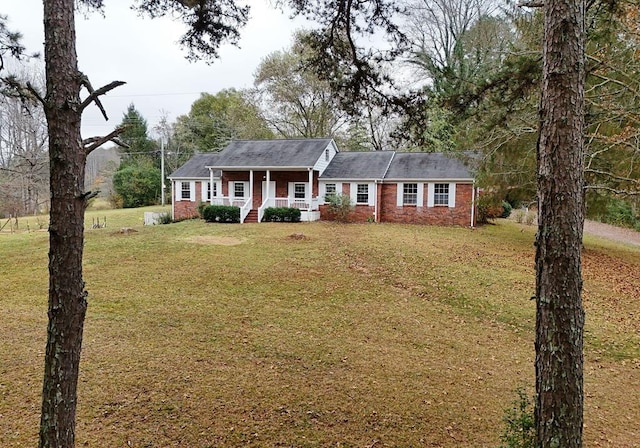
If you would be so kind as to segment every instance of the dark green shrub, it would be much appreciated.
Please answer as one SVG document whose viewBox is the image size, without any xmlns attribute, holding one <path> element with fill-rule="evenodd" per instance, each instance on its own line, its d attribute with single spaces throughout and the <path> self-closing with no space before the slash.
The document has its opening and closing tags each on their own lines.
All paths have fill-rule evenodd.
<svg viewBox="0 0 640 448">
<path fill-rule="evenodd" d="M 265 222 L 299 222 L 301 218 L 301 213 L 300 209 L 296 208 L 282 207 L 270 207 L 265 209 L 264 215 L 262 221 Z"/>
<path fill-rule="evenodd" d="M 150 164 L 131 164 L 120 168 L 120 169 L 114 173 L 113 180 L 114 189 L 117 194 L 122 200 L 122 206 L 125 208 L 132 208 L 155 204 L 160 193 L 160 170 Z"/>
<path fill-rule="evenodd" d="M 240 223 L 240 208 L 236 206 L 209 205 L 204 207 L 202 212 L 203 218 L 206 222 L 233 223 Z"/>
<path fill-rule="evenodd" d="M 505 201 L 503 201 L 502 204 L 503 211 L 500 217 L 505 219 L 509 217 L 511 214 L 512 210 L 512 206 L 509 202 Z"/>
<path fill-rule="evenodd" d="M 506 409 L 503 417 L 504 429 L 501 438 L 502 445 L 499 448 L 534 448 L 535 440 L 534 413 L 532 401 L 523 388 L 517 388 L 516 392 L 518 396 L 510 408 Z"/>
</svg>

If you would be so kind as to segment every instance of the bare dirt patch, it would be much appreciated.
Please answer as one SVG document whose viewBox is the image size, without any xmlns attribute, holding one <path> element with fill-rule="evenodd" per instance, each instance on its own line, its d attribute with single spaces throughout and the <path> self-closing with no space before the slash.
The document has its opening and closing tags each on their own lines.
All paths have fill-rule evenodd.
<svg viewBox="0 0 640 448">
<path fill-rule="evenodd" d="M 241 244 L 243 240 L 233 237 L 207 236 L 195 236 L 185 239 L 189 242 L 199 244 L 215 245 L 228 246 L 233 246 Z"/>
<path fill-rule="evenodd" d="M 112 232 L 111 235 L 127 235 L 135 233 L 138 233 L 138 230 L 128 227 L 124 227 L 119 230 Z"/>
</svg>

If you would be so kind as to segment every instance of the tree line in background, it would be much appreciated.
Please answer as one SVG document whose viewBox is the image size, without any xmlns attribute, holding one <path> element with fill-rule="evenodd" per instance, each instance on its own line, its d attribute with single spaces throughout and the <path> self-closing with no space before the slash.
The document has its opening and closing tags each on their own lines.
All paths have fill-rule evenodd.
<svg viewBox="0 0 640 448">
<path fill-rule="evenodd" d="M 393 12 L 397 24 L 395 48 L 385 52 L 375 48 L 363 55 L 365 79 L 356 90 L 349 88 L 350 78 L 338 54 L 327 54 L 316 32 L 296 31 L 290 48 L 267 55 L 256 70 L 252 89 L 202 93 L 189 112 L 170 123 L 166 116 L 151 130 L 133 104 L 123 116 L 121 140 L 128 146 L 120 149 L 121 164 L 116 171 L 113 156 L 87 173 L 87 181 L 103 191 L 116 206 L 133 207 L 155 203 L 160 196 L 160 145 L 164 143 L 165 174 L 171 173 L 196 152 L 220 151 L 231 139 L 333 137 L 344 151 L 386 150 L 451 151 L 477 150 L 479 154 L 478 178 L 488 204 L 510 203 L 514 207 L 525 207 L 536 202 L 536 177 L 537 109 L 540 93 L 542 13 L 490 0 L 412 0 Z M 640 188 L 640 123 L 635 106 L 640 88 L 640 64 L 635 56 L 640 49 L 639 7 L 632 2 L 593 2 L 588 10 L 586 171 L 588 216 L 615 224 L 640 227 L 638 192 Z M 47 206 L 47 147 L 43 113 L 25 113 L 18 98 L 3 98 L 1 102 L 0 153 L 1 213 L 32 214 Z"/>
</svg>

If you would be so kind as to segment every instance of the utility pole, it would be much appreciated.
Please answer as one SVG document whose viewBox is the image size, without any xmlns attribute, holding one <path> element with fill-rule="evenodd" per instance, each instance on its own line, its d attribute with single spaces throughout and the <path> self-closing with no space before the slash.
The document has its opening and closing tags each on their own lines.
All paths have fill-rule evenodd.
<svg viewBox="0 0 640 448">
<path fill-rule="evenodd" d="M 164 137 L 160 137 L 161 143 L 161 205 L 164 206 L 165 204 L 165 177 L 164 156 Z"/>
</svg>

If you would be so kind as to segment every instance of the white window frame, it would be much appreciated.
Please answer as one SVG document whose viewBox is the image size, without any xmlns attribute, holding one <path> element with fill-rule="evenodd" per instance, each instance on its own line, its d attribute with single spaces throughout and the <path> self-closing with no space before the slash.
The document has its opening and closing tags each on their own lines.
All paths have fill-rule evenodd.
<svg viewBox="0 0 640 448">
<path fill-rule="evenodd" d="M 335 186 L 335 195 L 342 194 L 342 183 L 340 182 L 335 182 L 331 181 L 333 182 L 320 183 L 319 190 L 319 196 L 322 201 L 324 201 L 324 203 L 328 203 L 327 196 L 332 193 L 327 193 L 327 185 L 331 185 Z"/>
<path fill-rule="evenodd" d="M 324 193 L 325 201 L 326 199 L 326 197 L 330 195 L 334 195 L 334 196 L 338 194 L 337 185 L 336 183 L 328 183 L 323 187 L 325 188 Z M 328 187 L 332 187 L 330 188 L 334 191 L 328 191 Z"/>
<path fill-rule="evenodd" d="M 456 203 L 456 183 L 451 183 L 440 182 L 436 183 L 428 183 L 428 196 L 427 203 L 428 207 L 445 207 L 454 208 Z M 436 193 L 436 185 L 447 185 L 448 191 L 445 197 L 443 192 Z M 441 195 L 439 203 L 436 204 L 436 200 L 437 194 Z M 443 201 L 446 197 L 446 202 Z"/>
<path fill-rule="evenodd" d="M 245 181 L 233 181 L 228 183 L 230 183 L 230 197 L 235 198 L 247 199 L 249 197 L 248 193 L 249 187 L 249 182 Z M 242 185 L 242 190 L 243 196 L 237 196 L 237 186 L 240 186 L 238 185 Z"/>
<path fill-rule="evenodd" d="M 449 206 L 449 201 L 450 189 L 448 183 L 434 183 L 434 206 L 438 207 L 439 206 Z"/>
<path fill-rule="evenodd" d="M 298 182 L 294 183 L 293 182 L 293 186 L 292 193 L 293 199 L 297 199 L 304 200 L 307 198 L 307 183 Z M 301 187 L 301 190 L 298 189 Z"/>
<path fill-rule="evenodd" d="M 187 181 L 180 181 L 179 183 L 180 189 L 178 190 L 180 193 L 180 198 L 181 202 L 186 200 L 191 201 L 195 200 L 194 197 L 194 187 L 193 182 Z M 188 190 L 188 196 L 185 196 L 185 192 L 187 192 Z M 184 187 L 187 186 L 187 188 Z"/>
<path fill-rule="evenodd" d="M 418 195 L 419 183 L 404 183 L 401 185 L 402 191 L 402 206 L 418 206 Z M 410 188 L 415 191 L 407 192 L 408 188 Z"/>
<path fill-rule="evenodd" d="M 375 206 L 375 183 L 357 182 L 352 182 L 349 186 L 349 195 L 352 202 L 356 205 L 362 205 Z M 368 202 L 358 202 L 358 188 L 359 184 L 360 186 L 367 185 L 367 192 Z"/>
<path fill-rule="evenodd" d="M 354 202 L 358 205 L 368 205 L 370 201 L 369 202 L 370 196 L 370 191 L 369 184 L 363 183 L 356 183 L 355 192 L 355 200 Z M 366 194 L 366 200 L 364 201 L 359 200 L 361 195 L 365 195 Z M 365 192 L 361 192 L 361 187 L 367 188 L 366 189 L 366 193 Z"/>
</svg>

